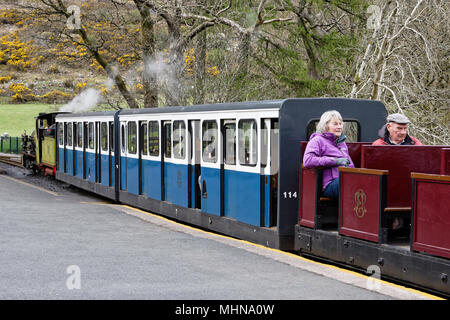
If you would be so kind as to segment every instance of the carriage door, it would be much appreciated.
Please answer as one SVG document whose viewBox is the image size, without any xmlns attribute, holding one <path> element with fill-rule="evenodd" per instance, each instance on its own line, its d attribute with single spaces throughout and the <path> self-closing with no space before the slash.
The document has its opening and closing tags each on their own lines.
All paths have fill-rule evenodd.
<svg viewBox="0 0 450 320">
<path fill-rule="evenodd" d="M 109 139 L 108 138 L 108 130 L 109 132 L 108 122 L 101 122 L 100 126 L 99 157 L 99 165 L 100 183 L 105 186 L 110 186 L 110 154 L 108 146 Z"/>
<path fill-rule="evenodd" d="M 127 121 L 127 147 L 126 168 L 126 172 L 127 182 L 126 187 L 128 192 L 137 195 L 139 194 L 139 158 L 137 153 L 138 147 L 137 123 L 134 121 Z"/>
<path fill-rule="evenodd" d="M 200 178 L 201 184 L 201 207 L 203 212 L 217 215 L 221 215 L 221 182 L 219 149 L 220 141 L 219 143 L 218 125 L 217 120 L 203 120 L 202 123 L 201 133 L 202 137 L 201 160 L 201 174 Z"/>
<path fill-rule="evenodd" d="M 146 159 L 148 154 L 148 126 L 146 121 L 139 121 L 139 141 L 138 146 L 139 144 L 138 152 L 139 156 L 138 163 L 139 191 L 139 195 L 140 195 L 144 194 L 143 175 L 144 159 Z"/>
<path fill-rule="evenodd" d="M 159 121 L 155 120 L 148 121 L 148 156 L 145 156 L 143 151 L 142 162 L 142 194 L 152 199 L 161 200 L 162 182 L 161 175 L 162 169 L 162 160 L 163 156 L 161 151 L 160 126 Z"/>
<path fill-rule="evenodd" d="M 190 200 L 189 207 L 201 209 L 201 198 L 200 173 L 200 166 L 201 158 L 200 160 L 201 150 L 200 121 L 201 120 L 189 120 L 188 125 L 189 132 L 188 133 L 188 141 L 189 145 L 188 147 L 189 153 L 188 157 L 189 175 L 190 186 L 189 189 L 189 196 Z"/>
<path fill-rule="evenodd" d="M 277 188 L 278 166 L 278 119 L 261 119 L 261 138 L 260 142 L 261 158 L 261 226 L 268 227 L 276 225 L 277 199 Z"/>
<path fill-rule="evenodd" d="M 162 151 L 161 164 L 162 168 L 161 172 L 161 200 L 165 201 L 169 201 L 168 198 L 168 192 L 169 184 L 172 182 L 168 180 L 168 176 L 170 163 L 172 158 L 172 125 L 171 121 L 161 121 L 162 129 Z"/>
<path fill-rule="evenodd" d="M 120 122 L 120 141 L 121 145 L 120 148 L 121 152 L 120 157 L 120 190 L 127 190 L 127 174 L 126 176 L 127 168 L 127 131 L 126 123 L 127 122 L 124 121 Z"/>
<path fill-rule="evenodd" d="M 62 171 L 65 173 L 67 173 L 67 147 L 66 149 L 67 141 L 67 126 L 66 122 L 61 122 L 60 125 L 62 126 L 63 130 L 63 160 L 63 166 Z"/>
<path fill-rule="evenodd" d="M 238 182 L 237 184 L 238 173 L 236 167 L 236 120 L 223 120 L 221 127 L 222 129 L 222 136 L 224 137 L 223 150 L 223 161 L 224 165 L 223 176 L 223 211 L 225 216 L 232 216 L 233 212 L 237 212 L 238 198 Z"/>
<path fill-rule="evenodd" d="M 96 121 L 98 122 L 95 122 L 95 142 L 94 146 L 95 150 L 95 182 L 100 184 L 101 180 L 101 150 L 100 145 L 101 147 L 100 130 L 100 122 Z"/>
</svg>

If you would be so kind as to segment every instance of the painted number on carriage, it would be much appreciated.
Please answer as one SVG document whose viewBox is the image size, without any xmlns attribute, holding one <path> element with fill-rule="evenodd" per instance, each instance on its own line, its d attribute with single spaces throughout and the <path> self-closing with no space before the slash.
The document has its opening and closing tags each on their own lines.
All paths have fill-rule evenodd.
<svg viewBox="0 0 450 320">
<path fill-rule="evenodd" d="M 285 199 L 292 198 L 297 198 L 297 193 L 296 191 L 294 192 L 283 192 L 282 194 Z"/>
</svg>

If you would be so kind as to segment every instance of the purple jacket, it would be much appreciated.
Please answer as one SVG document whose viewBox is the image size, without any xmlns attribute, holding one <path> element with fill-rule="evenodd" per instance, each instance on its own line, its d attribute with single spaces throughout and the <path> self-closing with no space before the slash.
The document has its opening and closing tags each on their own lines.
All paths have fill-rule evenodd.
<svg viewBox="0 0 450 320">
<path fill-rule="evenodd" d="M 339 177 L 338 167 L 333 158 L 346 158 L 350 160 L 349 167 L 355 167 L 349 155 L 347 146 L 345 142 L 342 142 L 338 144 L 336 142 L 337 139 L 335 135 L 329 132 L 324 133 L 313 133 L 311 136 L 306 148 L 303 158 L 303 163 L 305 168 L 321 167 L 319 166 L 325 167 L 323 171 L 323 189 L 333 180 Z"/>
</svg>

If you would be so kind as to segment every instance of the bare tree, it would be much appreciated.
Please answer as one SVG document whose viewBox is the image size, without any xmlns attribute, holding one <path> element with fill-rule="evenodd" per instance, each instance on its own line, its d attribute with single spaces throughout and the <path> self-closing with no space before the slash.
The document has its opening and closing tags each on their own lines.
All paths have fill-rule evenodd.
<svg viewBox="0 0 450 320">
<path fill-rule="evenodd" d="M 448 62 L 449 43 L 448 2 L 437 0 L 430 1 L 418 0 L 413 1 L 399 0 L 380 0 L 374 2 L 373 10 L 369 12 L 373 18 L 368 20 L 376 23 L 368 24 L 368 28 L 355 74 L 352 89 L 348 96 L 355 98 L 366 98 L 384 101 L 387 105 L 390 112 L 398 112 L 407 114 L 413 121 L 412 130 L 420 138 L 429 144 L 450 144 L 449 125 L 450 120 L 448 110 L 449 92 L 448 87 L 449 83 Z"/>
</svg>

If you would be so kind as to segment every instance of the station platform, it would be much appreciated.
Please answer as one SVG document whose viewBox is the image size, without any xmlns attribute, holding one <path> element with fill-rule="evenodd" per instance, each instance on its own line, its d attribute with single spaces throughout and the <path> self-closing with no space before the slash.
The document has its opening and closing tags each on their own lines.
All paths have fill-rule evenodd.
<svg viewBox="0 0 450 320">
<path fill-rule="evenodd" d="M 0 253 L 0 300 L 26 299 L 53 300 L 101 300 L 105 299 L 136 300 L 348 300 L 435 299 L 431 295 L 332 266 L 315 262 L 291 253 L 270 249 L 262 246 L 193 228 L 157 215 L 124 205 L 112 203 L 94 195 L 71 188 L 47 188 L 36 179 L 28 180 L 19 175 L 0 174 Z"/>
</svg>

